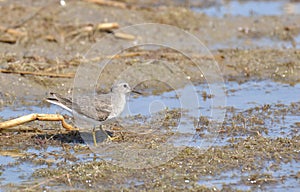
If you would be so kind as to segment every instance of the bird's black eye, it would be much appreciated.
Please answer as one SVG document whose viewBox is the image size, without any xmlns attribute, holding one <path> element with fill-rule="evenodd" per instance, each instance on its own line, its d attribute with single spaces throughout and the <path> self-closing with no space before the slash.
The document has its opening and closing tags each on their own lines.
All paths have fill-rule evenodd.
<svg viewBox="0 0 300 192">
<path fill-rule="evenodd" d="M 127 85 L 125 84 L 122 86 L 125 88 L 127 88 Z"/>
</svg>

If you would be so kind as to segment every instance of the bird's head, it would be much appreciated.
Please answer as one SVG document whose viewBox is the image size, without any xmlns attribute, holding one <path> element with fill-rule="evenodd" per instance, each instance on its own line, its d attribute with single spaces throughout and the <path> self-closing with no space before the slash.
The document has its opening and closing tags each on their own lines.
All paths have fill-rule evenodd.
<svg viewBox="0 0 300 192">
<path fill-rule="evenodd" d="M 127 94 L 128 93 L 132 92 L 138 94 L 142 94 L 139 92 L 134 90 L 130 87 L 128 83 L 121 83 L 114 85 L 112 88 L 112 92 L 119 93 Z"/>
</svg>

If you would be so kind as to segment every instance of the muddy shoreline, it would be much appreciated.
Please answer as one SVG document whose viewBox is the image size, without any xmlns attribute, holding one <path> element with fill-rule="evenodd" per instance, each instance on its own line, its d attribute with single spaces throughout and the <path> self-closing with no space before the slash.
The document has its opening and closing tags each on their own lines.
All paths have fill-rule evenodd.
<svg viewBox="0 0 300 192">
<path fill-rule="evenodd" d="M 45 1 L 37 2 L 28 0 L 28 4 L 17 1 L 13 3 L 4 0 L 0 2 L 0 99 L 0 121 L 38 111 L 60 113 L 62 111 L 47 104 L 44 99 L 50 91 L 71 96 L 75 88 L 74 81 L 80 66 L 103 61 L 103 56 L 98 58 L 87 57 L 91 48 L 101 42 L 101 38 L 109 36 L 110 46 L 119 41 L 132 41 L 130 36 L 116 36 L 117 29 L 101 30 L 97 28 L 101 23 L 118 23 L 119 28 L 142 23 L 155 23 L 173 25 L 196 36 L 210 50 L 211 55 L 196 54 L 195 58 L 203 62 L 202 71 L 188 58 L 177 51 L 165 47 L 143 46 L 126 49 L 110 60 L 110 64 L 106 65 L 98 79 L 94 80 L 96 87 L 87 87 L 88 91 L 107 92 L 122 72 L 148 62 L 157 71 L 146 73 L 129 73 L 124 76 L 133 82 L 147 75 L 155 74 L 161 77 L 171 74 L 175 76 L 169 80 L 173 87 L 157 81 L 138 83 L 136 88 L 144 93 L 145 99 L 157 96 L 171 100 L 178 97 L 168 93 L 174 89 L 183 89 L 188 81 L 197 86 L 207 85 L 207 76 L 214 74 L 204 74 L 212 67 L 206 64 L 216 60 L 222 77 L 228 89 L 226 93 L 229 98 L 239 98 L 241 87 L 230 88 L 232 82 L 242 85 L 252 81 L 262 85 L 265 81 L 279 84 L 267 84 L 265 93 L 257 97 L 258 102 L 252 101 L 252 107 L 245 105 L 241 108 L 234 105 L 225 106 L 226 116 L 216 133 L 215 145 L 203 151 L 194 146 L 185 146 L 170 160 L 153 168 L 135 169 L 125 168 L 116 164 L 113 158 L 109 160 L 89 149 L 84 143 L 79 132 L 68 132 L 62 129 L 60 123 L 36 121 L 7 130 L 0 130 L 0 156 L 3 160 L 0 165 L 0 187 L 6 191 L 34 191 L 38 190 L 53 191 L 97 191 L 102 190 L 123 191 L 159 191 L 163 190 L 216 191 L 291 190 L 299 188 L 299 138 L 299 124 L 300 109 L 299 100 L 284 103 L 271 100 L 260 105 L 259 100 L 275 90 L 277 85 L 282 85 L 290 90 L 298 90 L 300 79 L 300 43 L 298 39 L 300 34 L 300 14 L 264 15 L 237 16 L 231 15 L 216 17 L 192 10 L 204 10 L 218 6 L 218 2 L 204 3 L 181 1 L 155 2 L 145 1 L 125 0 L 113 5 L 99 5 L 90 1 L 66 1 L 66 6 L 62 6 L 59 2 L 49 3 Z M 107 147 L 125 146 L 129 148 L 141 146 L 154 151 L 176 134 L 173 131 L 179 123 L 181 108 L 173 107 L 165 111 L 165 119 L 161 122 L 163 135 L 153 131 L 149 135 L 129 132 L 119 127 L 114 121 L 108 125 L 110 134 L 119 138 Z M 194 135 L 196 139 L 208 137 L 210 118 L 203 116 L 195 127 Z M 204 90 L 199 91 L 203 103 L 211 100 L 215 97 Z M 143 122 L 148 116 L 137 115 L 132 117 L 133 122 Z M 136 131 L 141 130 L 147 132 L 148 128 L 135 124 L 132 129 Z M 70 114 L 64 115 L 69 123 L 73 122 Z M 25 173 L 27 165 L 32 171 Z M 164 66 L 177 66 L 172 69 Z M 164 39 L 163 36 L 151 38 Z M 249 99 L 245 92 L 245 100 Z"/>
</svg>

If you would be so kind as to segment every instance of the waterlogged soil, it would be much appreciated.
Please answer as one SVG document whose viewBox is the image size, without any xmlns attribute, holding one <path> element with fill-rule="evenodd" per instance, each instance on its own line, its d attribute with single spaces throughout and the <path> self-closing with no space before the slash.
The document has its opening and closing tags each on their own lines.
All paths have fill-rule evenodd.
<svg viewBox="0 0 300 192">
<path fill-rule="evenodd" d="M 114 30 L 97 30 L 96 26 L 101 23 L 116 22 L 122 27 L 143 23 L 156 23 L 174 25 L 194 35 L 206 45 L 212 54 L 199 53 L 194 56 L 204 63 L 201 69 L 191 60 L 179 52 L 166 47 L 154 46 L 139 46 L 124 50 L 108 64 L 98 76 L 96 87 L 85 87 L 90 91 L 107 92 L 113 83 L 128 69 L 135 67 L 140 73 L 126 73 L 127 80 L 131 82 L 147 75 L 151 78 L 164 77 L 171 73 L 173 78 L 168 80 L 172 87 L 165 83 L 157 81 L 138 82 L 136 88 L 145 95 L 136 97 L 149 97 L 185 87 L 187 80 L 196 85 L 207 84 L 207 77 L 216 74 L 205 74 L 211 67 L 205 63 L 217 62 L 219 73 L 226 83 L 235 82 L 239 84 L 255 81 L 259 83 L 266 80 L 279 83 L 296 89 L 300 80 L 300 33 L 300 14 L 232 16 L 217 17 L 193 11 L 186 6 L 198 7 L 202 9 L 218 5 L 218 2 L 203 3 L 180 1 L 154 2 L 142 1 L 120 1 L 123 6 L 110 6 L 98 5 L 89 1 L 66 1 L 63 7 L 63 1 L 50 3 L 46 1 L 0 1 L 0 120 L 4 121 L 14 117 L 39 112 L 63 112 L 57 108 L 53 109 L 44 100 L 50 91 L 70 96 L 74 88 L 74 81 L 80 65 L 101 61 L 105 59 L 100 55 L 96 58 L 86 57 L 91 49 L 104 37 L 110 37 L 110 46 L 119 41 L 135 41 L 114 37 Z M 166 144 L 170 137 L 176 138 L 178 133 L 173 131 L 179 124 L 181 108 L 167 109 L 163 118 L 157 122 L 162 128 L 156 132 L 138 123 L 131 125 L 133 130 L 144 133 L 126 131 L 113 121 L 107 127 L 110 135 L 117 138 L 113 141 L 98 143 L 99 147 L 107 147 L 109 152 L 104 156 L 90 149 L 77 131 L 69 132 L 63 130 L 59 122 L 43 122 L 35 121 L 0 132 L 0 176 L 1 190 L 8 191 L 59 191 L 121 191 L 173 191 L 177 190 L 206 191 L 296 190 L 299 186 L 300 172 L 299 168 L 300 154 L 299 130 L 300 124 L 300 104 L 299 95 L 294 95 L 295 101 L 281 103 L 267 102 L 260 104 L 259 99 L 268 96 L 264 95 L 258 95 L 253 107 L 248 105 L 237 108 L 233 105 L 226 106 L 225 122 L 210 131 L 210 117 L 201 116 L 193 128 L 193 136 L 196 142 L 178 147 L 175 155 L 161 149 L 160 146 Z M 165 160 L 159 155 L 145 157 L 150 162 L 165 162 L 155 166 L 133 167 L 134 162 L 127 162 L 135 159 L 124 153 L 122 157 L 128 166 L 120 166 L 120 157 L 111 155 L 121 146 L 146 149 L 170 154 L 171 159 Z M 209 136 L 211 132 L 215 133 L 214 144 L 204 149 L 196 143 Z M 216 96 L 200 90 L 202 101 L 211 100 Z M 147 117 L 136 115 L 131 117 L 133 122 L 144 122 Z M 151 65 L 150 70 L 139 69 L 141 63 Z M 228 97 L 240 90 L 231 89 L 226 92 Z M 66 114 L 67 121 L 73 123 L 72 119 Z M 165 39 L 160 35 L 151 38 Z M 261 44 L 266 39 L 267 44 Z"/>
</svg>

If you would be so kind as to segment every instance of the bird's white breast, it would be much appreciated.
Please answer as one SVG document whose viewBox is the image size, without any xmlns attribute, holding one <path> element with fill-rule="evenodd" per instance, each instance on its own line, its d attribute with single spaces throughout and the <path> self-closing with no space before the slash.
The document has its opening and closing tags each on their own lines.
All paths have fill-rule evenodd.
<svg viewBox="0 0 300 192">
<path fill-rule="evenodd" d="M 112 105 L 112 111 L 109 116 L 108 119 L 114 118 L 120 115 L 124 109 L 126 102 L 126 95 L 124 94 L 114 94 L 111 99 Z"/>
</svg>

